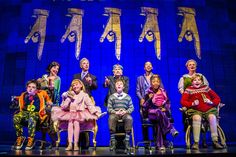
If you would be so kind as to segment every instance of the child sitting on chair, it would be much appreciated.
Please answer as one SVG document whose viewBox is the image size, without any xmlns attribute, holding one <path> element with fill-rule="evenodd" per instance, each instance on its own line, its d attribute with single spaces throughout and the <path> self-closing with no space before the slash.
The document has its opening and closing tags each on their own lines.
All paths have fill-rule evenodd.
<svg viewBox="0 0 236 157">
<path fill-rule="evenodd" d="M 130 139 L 130 135 L 133 123 L 133 119 L 131 115 L 129 115 L 133 112 L 134 108 L 131 97 L 127 94 L 123 92 L 124 88 L 124 83 L 122 79 L 117 79 L 115 83 L 116 93 L 112 94 L 108 99 L 108 105 L 107 107 L 109 115 L 110 113 L 109 120 L 110 140 L 110 150 L 114 150 L 116 147 L 116 143 L 117 143 L 115 138 L 116 128 L 119 119 L 124 121 L 125 134 L 126 133 L 124 141 L 123 140 L 125 147 L 125 151 L 129 151 L 130 149 L 130 145 L 129 141 Z"/>
<path fill-rule="evenodd" d="M 54 122 L 57 121 L 64 121 L 68 122 L 68 140 L 69 144 L 67 148 L 64 150 L 72 150 L 72 146 L 73 138 L 74 136 L 74 150 L 79 150 L 78 144 L 80 131 L 80 123 L 86 123 L 86 121 L 92 120 L 96 120 L 103 115 L 107 113 L 106 112 L 102 113 L 100 107 L 95 106 L 92 102 L 88 94 L 86 92 L 85 94 L 85 89 L 84 85 L 81 80 L 77 79 L 74 79 L 71 84 L 69 91 L 63 93 L 63 100 L 60 108 L 56 106 L 52 108 L 52 119 Z"/>
<path fill-rule="evenodd" d="M 169 100 L 166 93 L 164 89 L 160 87 L 161 83 L 161 79 L 160 79 L 159 75 L 153 74 L 155 75 L 152 75 L 150 80 L 151 84 L 151 87 L 146 91 L 145 102 L 143 106 L 147 112 L 149 120 L 154 123 L 158 122 L 156 126 L 156 133 L 157 141 L 156 146 L 160 151 L 165 150 L 166 134 L 170 132 L 174 137 L 178 135 L 178 131 L 176 130 L 170 120 L 170 107 Z"/>
<path fill-rule="evenodd" d="M 201 124 L 202 118 L 203 118 L 207 119 L 210 125 L 211 136 L 213 143 L 213 147 L 216 149 L 220 149 L 224 148 L 218 143 L 217 122 L 218 124 L 216 116 L 218 114 L 217 107 L 220 102 L 221 101 L 219 96 L 208 86 L 203 84 L 203 78 L 200 74 L 196 74 L 191 78 L 192 85 L 187 88 L 184 92 L 182 96 L 181 101 L 182 106 L 187 108 L 187 114 L 188 116 L 189 114 L 192 119 L 192 123 L 194 140 L 194 144 L 192 145 L 192 149 L 198 150 L 199 148 L 199 141 L 201 128 Z"/>
<path fill-rule="evenodd" d="M 42 90 L 38 90 L 39 86 L 37 81 L 35 80 L 31 80 L 27 82 L 26 87 L 26 92 L 23 92 L 19 98 L 19 102 L 20 112 L 14 115 L 13 121 L 15 130 L 16 130 L 17 140 L 16 139 L 15 149 L 21 149 L 23 145 L 24 141 L 23 132 L 23 127 L 22 122 L 27 120 L 28 124 L 28 142 L 25 149 L 27 150 L 31 150 L 33 148 L 34 144 L 34 139 L 36 127 L 36 126 L 39 120 L 41 124 L 45 119 L 47 117 L 45 107 L 47 105 L 52 105 L 52 104 L 51 100 L 46 92 Z"/>
</svg>

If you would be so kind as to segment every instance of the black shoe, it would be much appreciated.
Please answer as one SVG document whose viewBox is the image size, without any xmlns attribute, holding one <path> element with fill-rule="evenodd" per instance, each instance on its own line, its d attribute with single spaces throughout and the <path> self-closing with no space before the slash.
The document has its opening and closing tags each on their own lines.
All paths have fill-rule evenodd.
<svg viewBox="0 0 236 157">
<path fill-rule="evenodd" d="M 110 143 L 110 151 L 114 151 L 116 148 L 117 141 L 115 140 L 111 140 Z"/>
<path fill-rule="evenodd" d="M 129 140 L 124 140 L 123 143 L 124 141 L 125 149 L 125 153 L 131 152 L 130 151 L 130 144 Z"/>
<path fill-rule="evenodd" d="M 144 146 L 145 150 L 150 150 L 150 146 L 148 145 L 146 145 Z"/>
<path fill-rule="evenodd" d="M 203 148 L 208 148 L 208 146 L 206 142 L 203 142 L 202 145 Z"/>
</svg>

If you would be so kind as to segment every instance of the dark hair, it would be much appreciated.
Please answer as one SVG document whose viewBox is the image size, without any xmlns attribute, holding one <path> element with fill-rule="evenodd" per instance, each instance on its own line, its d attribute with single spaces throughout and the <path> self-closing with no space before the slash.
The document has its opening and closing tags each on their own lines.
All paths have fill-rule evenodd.
<svg viewBox="0 0 236 157">
<path fill-rule="evenodd" d="M 32 83 L 35 84 L 37 89 L 40 89 L 40 85 L 37 80 L 33 79 L 28 81 L 27 80 L 26 87 L 30 84 Z"/>
<path fill-rule="evenodd" d="M 124 80 L 121 78 L 119 78 L 115 80 L 115 83 L 119 82 L 123 82 L 121 83 L 125 84 Z"/>
<path fill-rule="evenodd" d="M 59 67 L 58 72 L 59 74 L 60 68 L 60 64 L 58 62 L 54 61 L 52 62 L 48 65 L 48 66 L 46 70 L 46 72 L 50 73 L 51 68 L 55 66 L 58 66 Z"/>
<path fill-rule="evenodd" d="M 150 81 L 151 81 L 156 78 L 161 82 L 161 79 L 159 75 L 155 74 L 153 74 L 150 79 Z"/>
</svg>

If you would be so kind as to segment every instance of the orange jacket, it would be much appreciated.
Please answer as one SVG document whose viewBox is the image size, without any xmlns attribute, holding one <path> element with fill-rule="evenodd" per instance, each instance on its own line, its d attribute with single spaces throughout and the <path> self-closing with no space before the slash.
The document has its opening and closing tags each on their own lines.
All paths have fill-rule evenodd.
<svg viewBox="0 0 236 157">
<path fill-rule="evenodd" d="M 38 96 L 40 101 L 40 105 L 39 116 L 42 121 L 47 117 L 45 107 L 46 107 L 46 103 L 50 103 L 52 102 L 46 91 L 42 90 L 39 90 L 37 93 Z M 25 104 L 24 99 L 24 95 L 28 92 L 23 92 L 19 98 L 19 101 L 20 111 L 24 110 L 23 109 Z"/>
</svg>

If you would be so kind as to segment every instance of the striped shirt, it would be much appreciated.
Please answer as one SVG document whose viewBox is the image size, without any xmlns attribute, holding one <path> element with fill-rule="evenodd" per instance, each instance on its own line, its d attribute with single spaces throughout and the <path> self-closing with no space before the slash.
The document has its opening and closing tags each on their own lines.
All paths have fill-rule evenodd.
<svg viewBox="0 0 236 157">
<path fill-rule="evenodd" d="M 110 96 L 108 100 L 108 102 L 107 109 L 109 113 L 114 113 L 119 110 L 122 109 L 126 110 L 129 114 L 133 112 L 134 108 L 131 97 L 127 94 L 123 92 L 121 94 L 115 93 Z"/>
</svg>

